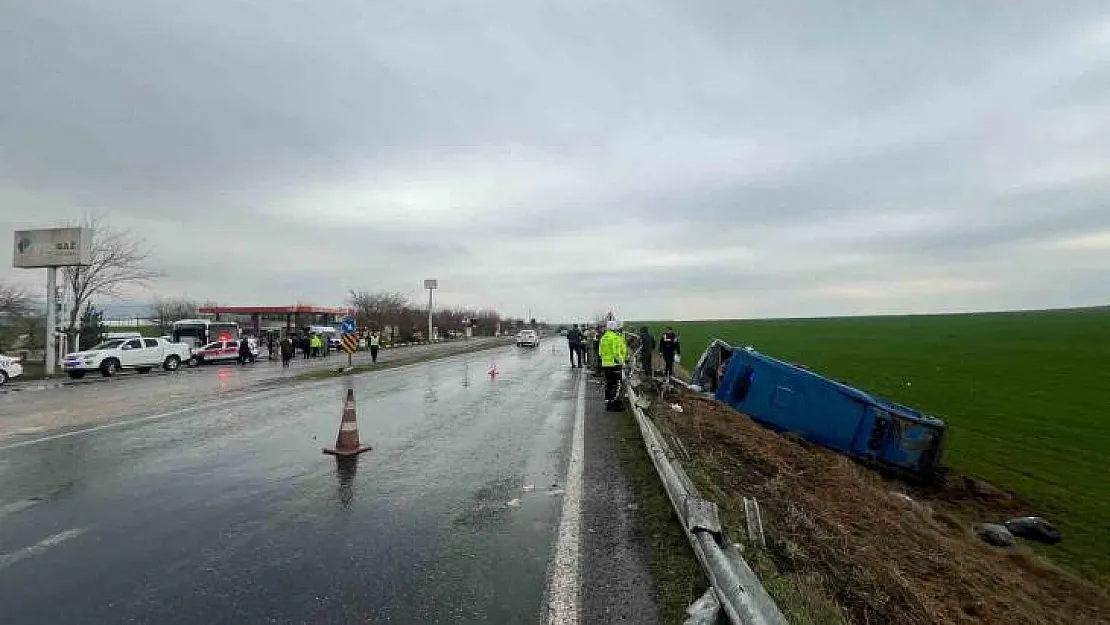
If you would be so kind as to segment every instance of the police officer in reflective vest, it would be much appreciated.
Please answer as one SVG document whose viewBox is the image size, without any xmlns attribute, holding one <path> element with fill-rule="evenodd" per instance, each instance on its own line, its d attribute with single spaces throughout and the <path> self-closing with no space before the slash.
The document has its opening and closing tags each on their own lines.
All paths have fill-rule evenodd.
<svg viewBox="0 0 1110 625">
<path fill-rule="evenodd" d="M 607 329 L 600 339 L 599 346 L 599 354 L 605 381 L 605 398 L 607 410 L 619 412 L 623 410 L 622 402 L 619 395 L 622 370 L 627 361 L 627 346 L 623 334 L 621 334 L 619 322 L 612 320 L 607 323 Z"/>
<path fill-rule="evenodd" d="M 381 341 L 380 333 L 375 329 L 370 334 L 367 339 L 369 350 L 371 354 L 372 362 L 376 363 L 380 346 L 380 339 Z"/>
</svg>

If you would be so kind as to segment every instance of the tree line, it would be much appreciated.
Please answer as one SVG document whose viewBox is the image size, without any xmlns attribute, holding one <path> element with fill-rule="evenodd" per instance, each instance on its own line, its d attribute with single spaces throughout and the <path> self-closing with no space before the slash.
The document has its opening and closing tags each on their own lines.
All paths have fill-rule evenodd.
<svg viewBox="0 0 1110 625">
<path fill-rule="evenodd" d="M 353 310 L 356 322 L 360 327 L 383 330 L 389 327 L 397 327 L 402 338 L 426 333 L 428 310 L 426 306 L 415 303 L 400 293 L 381 291 L 377 292 L 351 290 L 347 301 Z M 503 331 L 511 331 L 525 327 L 525 320 L 517 318 L 507 318 L 497 311 L 490 309 L 481 310 L 463 307 L 433 309 L 433 326 L 437 327 L 441 335 L 454 330 L 463 331 L 468 324 L 476 336 L 491 336 L 499 329 Z"/>
</svg>

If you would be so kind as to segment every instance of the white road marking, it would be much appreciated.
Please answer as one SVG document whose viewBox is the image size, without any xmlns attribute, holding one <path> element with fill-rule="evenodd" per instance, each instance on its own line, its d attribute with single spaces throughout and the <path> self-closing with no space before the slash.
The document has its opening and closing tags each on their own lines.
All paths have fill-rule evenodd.
<svg viewBox="0 0 1110 625">
<path fill-rule="evenodd" d="M 41 500 L 27 499 L 0 505 L 0 518 L 12 514 L 20 512 L 34 506 L 41 502 Z"/>
<path fill-rule="evenodd" d="M 39 555 L 53 548 L 86 532 L 88 528 L 78 528 L 64 531 L 49 537 L 33 545 L 7 555 L 0 555 L 0 570 L 4 568 L 25 559 Z"/>
<path fill-rule="evenodd" d="M 572 438 L 571 454 L 569 459 L 563 504 L 555 555 L 551 565 L 548 597 L 547 624 L 570 625 L 579 622 L 579 603 L 580 571 L 579 564 L 584 436 L 585 384 L 586 376 L 580 373 Z"/>
</svg>

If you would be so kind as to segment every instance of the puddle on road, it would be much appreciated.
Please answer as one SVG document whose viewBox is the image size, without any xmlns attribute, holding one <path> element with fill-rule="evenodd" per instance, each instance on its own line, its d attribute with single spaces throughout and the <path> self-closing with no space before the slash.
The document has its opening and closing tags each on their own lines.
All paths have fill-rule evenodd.
<svg viewBox="0 0 1110 625">
<path fill-rule="evenodd" d="M 513 495 L 520 488 L 518 479 L 503 477 L 488 482 L 475 493 L 469 506 L 454 521 L 455 526 L 483 529 L 506 521 L 511 513 L 505 502 L 515 499 Z"/>
</svg>

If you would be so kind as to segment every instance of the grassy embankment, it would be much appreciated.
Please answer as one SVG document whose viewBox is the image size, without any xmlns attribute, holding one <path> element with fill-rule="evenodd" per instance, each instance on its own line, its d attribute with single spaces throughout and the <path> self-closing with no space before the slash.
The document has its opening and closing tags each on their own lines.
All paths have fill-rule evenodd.
<svg viewBox="0 0 1110 625">
<path fill-rule="evenodd" d="M 683 364 L 691 367 L 712 337 L 721 338 L 796 363 L 945 419 L 950 428 L 945 464 L 1016 494 L 1060 526 L 1064 539 L 1058 546 L 1036 546 L 1042 554 L 1095 580 L 1110 580 L 1110 416 L 1106 403 L 1110 397 L 1110 309 L 950 315 L 820 319 L 728 321 L 674 323 L 684 348 Z M 662 324 L 651 324 L 657 334 Z"/>
</svg>

